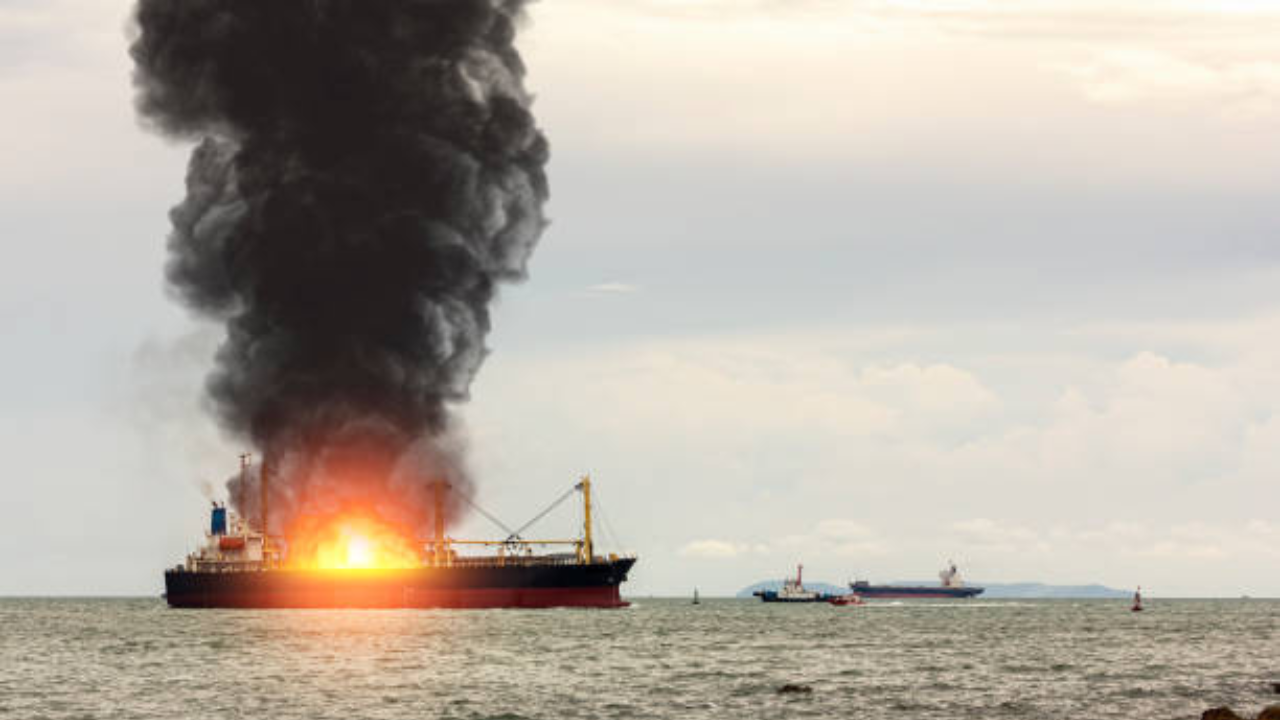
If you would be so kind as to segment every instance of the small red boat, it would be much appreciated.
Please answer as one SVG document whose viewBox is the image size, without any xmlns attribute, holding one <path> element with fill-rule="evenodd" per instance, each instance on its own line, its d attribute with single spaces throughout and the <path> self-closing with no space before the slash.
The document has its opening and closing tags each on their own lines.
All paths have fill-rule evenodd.
<svg viewBox="0 0 1280 720">
<path fill-rule="evenodd" d="M 835 606 L 864 605 L 865 601 L 859 595 L 851 593 L 849 594 L 829 597 L 827 601 L 831 604 Z"/>
</svg>

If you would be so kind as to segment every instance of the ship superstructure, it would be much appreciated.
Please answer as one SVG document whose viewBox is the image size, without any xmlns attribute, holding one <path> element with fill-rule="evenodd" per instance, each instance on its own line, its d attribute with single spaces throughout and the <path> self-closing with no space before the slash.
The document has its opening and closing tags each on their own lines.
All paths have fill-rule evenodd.
<svg viewBox="0 0 1280 720">
<path fill-rule="evenodd" d="M 188 556 L 184 564 L 178 567 L 185 571 L 218 573 L 259 571 L 279 564 L 274 551 L 269 549 L 266 537 L 224 505 L 214 502 L 210 517 L 210 526 L 206 532 L 204 545 Z"/>
<path fill-rule="evenodd" d="M 342 608 L 458 608 L 625 607 L 619 589 L 637 559 L 633 555 L 597 555 L 592 534 L 591 477 L 585 477 L 551 507 L 579 492 L 583 500 L 584 522 L 581 538 L 566 540 L 525 540 L 515 531 L 503 540 L 458 540 L 446 537 L 443 522 L 437 521 L 432 539 L 415 542 L 413 561 L 390 567 L 300 567 L 288 557 L 288 541 L 267 535 L 220 504 L 213 507 L 204 546 L 165 573 L 166 599 L 171 607 L 198 608 L 280 608 L 303 607 Z M 436 492 L 436 518 L 442 518 L 447 485 L 440 483 Z M 535 554 L 536 546 L 570 546 L 571 552 Z M 347 548 L 348 557 L 358 557 L 364 548 Z M 469 548 L 486 554 L 468 555 L 458 552 Z"/>
</svg>

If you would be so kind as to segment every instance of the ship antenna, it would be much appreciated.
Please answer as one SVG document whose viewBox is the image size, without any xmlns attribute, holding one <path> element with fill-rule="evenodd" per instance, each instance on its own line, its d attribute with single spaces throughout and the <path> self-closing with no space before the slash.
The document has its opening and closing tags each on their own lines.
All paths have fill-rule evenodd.
<svg viewBox="0 0 1280 720">
<path fill-rule="evenodd" d="M 241 487 L 247 487 L 247 477 L 248 471 L 252 457 L 252 453 L 247 452 L 243 452 L 239 455 L 240 465 L 240 475 Z"/>
<path fill-rule="evenodd" d="M 269 536 L 269 496 L 270 464 L 264 455 L 260 470 L 260 483 L 261 528 L 263 535 L 263 557 L 265 562 L 268 556 Z"/>
</svg>

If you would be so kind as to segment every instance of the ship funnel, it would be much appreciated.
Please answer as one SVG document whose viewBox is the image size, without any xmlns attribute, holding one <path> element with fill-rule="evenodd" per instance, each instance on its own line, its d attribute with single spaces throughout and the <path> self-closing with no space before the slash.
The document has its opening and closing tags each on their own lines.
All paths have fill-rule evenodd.
<svg viewBox="0 0 1280 720">
<path fill-rule="evenodd" d="M 218 536 L 226 535 L 227 531 L 227 512 L 226 508 L 215 503 L 211 513 L 211 535 Z"/>
</svg>

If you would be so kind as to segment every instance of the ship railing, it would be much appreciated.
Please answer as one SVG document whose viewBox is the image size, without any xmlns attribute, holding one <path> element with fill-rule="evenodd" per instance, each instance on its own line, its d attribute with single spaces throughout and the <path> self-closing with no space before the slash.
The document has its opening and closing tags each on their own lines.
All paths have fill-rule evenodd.
<svg viewBox="0 0 1280 720">
<path fill-rule="evenodd" d="M 531 556 L 519 555 L 495 556 L 458 556 L 450 559 L 447 565 L 453 567 L 491 567 L 514 566 L 578 566 L 583 564 L 577 556 L 567 554 L 558 556 L 535 555 Z M 592 560 L 599 563 L 614 562 L 625 559 L 635 559 L 635 554 L 611 554 L 607 556 L 597 556 Z"/>
<path fill-rule="evenodd" d="M 198 560 L 193 563 L 192 572 L 225 572 L 225 573 L 253 571 L 264 569 L 264 564 L 260 561 L 202 561 Z"/>
<path fill-rule="evenodd" d="M 473 567 L 480 568 L 503 567 L 545 567 L 578 566 L 583 563 L 575 556 L 566 554 L 561 556 L 536 555 L 532 556 L 511 555 L 507 556 L 457 556 L 438 566 L 447 567 Z M 189 567 L 190 572 L 241 573 L 281 567 L 278 563 L 265 563 L 257 561 L 194 560 Z M 636 555 L 628 553 L 594 557 L 595 562 L 614 562 L 625 559 L 635 559 Z M 437 567 L 434 563 L 427 562 L 425 567 Z M 188 566 L 179 566 L 175 569 L 188 570 Z"/>
<path fill-rule="evenodd" d="M 488 556 L 484 557 L 455 557 L 448 564 L 453 567 L 492 567 L 515 566 L 571 566 L 581 564 L 577 557 L 573 556 L 560 557 L 511 555 L 503 557 Z"/>
</svg>

